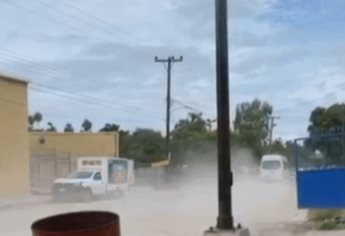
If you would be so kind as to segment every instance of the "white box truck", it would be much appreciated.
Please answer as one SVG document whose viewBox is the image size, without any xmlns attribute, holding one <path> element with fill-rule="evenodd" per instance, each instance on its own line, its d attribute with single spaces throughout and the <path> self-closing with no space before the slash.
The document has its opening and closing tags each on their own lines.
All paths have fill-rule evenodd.
<svg viewBox="0 0 345 236">
<path fill-rule="evenodd" d="M 130 185 L 134 183 L 134 161 L 125 158 L 103 157 L 81 157 L 77 159 L 77 170 L 71 173 L 65 178 L 55 179 L 52 191 L 53 198 L 57 200 L 59 199 L 71 197 L 80 197 L 86 201 L 91 199 L 95 196 L 106 195 L 117 197 L 123 196 L 123 191 L 129 190 Z"/>
</svg>

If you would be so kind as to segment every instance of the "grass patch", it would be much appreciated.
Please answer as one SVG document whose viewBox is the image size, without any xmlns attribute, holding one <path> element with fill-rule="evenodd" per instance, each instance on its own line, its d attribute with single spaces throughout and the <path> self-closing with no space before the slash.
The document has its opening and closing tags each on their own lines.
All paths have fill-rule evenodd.
<svg viewBox="0 0 345 236">
<path fill-rule="evenodd" d="M 331 209 L 327 210 L 309 210 L 307 216 L 308 220 L 311 221 L 317 222 L 321 221 L 325 221 L 331 219 L 335 219 L 333 218 L 344 216 L 344 211 L 340 209 Z"/>
<path fill-rule="evenodd" d="M 338 226 L 336 222 L 334 221 L 327 221 L 322 223 L 318 226 L 319 231 L 320 230 L 333 230 L 338 229 Z"/>
</svg>

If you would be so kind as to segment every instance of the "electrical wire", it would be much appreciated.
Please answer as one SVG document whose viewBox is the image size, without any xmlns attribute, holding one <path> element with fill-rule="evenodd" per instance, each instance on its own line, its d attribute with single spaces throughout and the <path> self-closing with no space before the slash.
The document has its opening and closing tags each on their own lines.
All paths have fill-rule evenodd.
<svg viewBox="0 0 345 236">
<path fill-rule="evenodd" d="M 63 22 L 58 21 L 54 19 L 52 19 L 43 15 L 37 14 L 38 13 L 28 8 L 22 6 L 22 5 L 15 3 L 17 2 L 6 0 L 2 0 L 1 3 L 4 3 L 9 5 L 13 7 L 13 8 L 17 8 L 22 10 L 23 11 L 35 16 L 41 18 L 59 25 L 61 25 L 67 28 L 73 32 L 74 34 L 75 32 L 80 30 L 78 28 L 74 28 L 67 24 Z M 82 35 L 86 33 L 80 31 Z"/>
<path fill-rule="evenodd" d="M 81 84 L 85 83 L 89 89 L 94 89 L 94 88 L 96 84 L 89 84 L 84 80 L 78 80 L 78 79 L 67 74 L 56 70 L 57 69 L 49 69 L 48 71 L 49 75 L 56 75 L 59 79 L 60 80 L 65 80 L 70 83 L 80 82 Z M 31 66 L 34 64 L 36 64 L 45 68 L 45 65 L 37 63 L 32 62 L 28 60 L 16 57 L 13 58 L 20 60 L 20 62 L 24 63 L 25 64 Z M 125 106 L 125 107 L 127 111 L 129 110 L 137 112 L 139 111 L 143 112 L 148 113 L 147 111 L 143 111 L 143 110 L 137 107 Z M 35 71 L 36 73 L 39 72 L 43 74 L 47 74 L 46 73 L 36 69 L 30 67 L 27 69 Z M 42 87 L 46 86 L 43 84 L 39 84 Z M 56 88 L 51 88 L 50 86 L 50 89 L 57 90 Z M 91 99 L 98 100 L 100 99 L 93 98 Z M 101 102 L 105 102 L 109 103 L 109 101 L 103 101 Z M 33 82 L 33 84 L 37 84 L 38 83 Z M 152 112 L 150 112 L 150 114 L 155 114 Z M 122 105 L 117 105 L 118 107 Z M 0 47 L 0 51 L 2 50 Z M 16 62 L 15 60 L 12 61 Z M 51 70 L 52 72 L 52 73 L 50 72 Z"/>
<path fill-rule="evenodd" d="M 114 25 L 107 22 L 101 18 L 97 16 L 91 14 L 71 4 L 64 1 L 60 1 L 62 4 L 88 17 L 96 21 L 112 30 L 117 30 L 115 31 L 127 37 L 136 41 L 142 41 L 142 39 L 134 37 L 134 36 L 127 32 Z"/>
<path fill-rule="evenodd" d="M 54 95 L 69 99 L 75 100 L 83 103 L 90 104 L 107 108 L 125 111 L 129 113 L 139 115 L 137 114 L 141 112 L 137 110 L 126 109 L 125 107 L 119 107 L 107 101 L 102 100 L 91 97 L 81 96 L 69 94 L 61 91 L 59 91 L 54 88 L 38 84 L 32 84 L 31 89 L 45 92 L 49 94 L 54 94 Z M 163 120 L 163 118 L 152 115 L 146 113 L 145 115 L 146 117 L 150 117 L 153 119 L 159 120 Z"/>
</svg>

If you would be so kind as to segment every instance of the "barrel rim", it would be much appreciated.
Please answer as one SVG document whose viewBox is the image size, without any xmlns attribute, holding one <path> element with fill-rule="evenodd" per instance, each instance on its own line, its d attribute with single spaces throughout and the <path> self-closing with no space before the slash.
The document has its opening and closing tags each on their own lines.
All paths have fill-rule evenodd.
<svg viewBox="0 0 345 236">
<path fill-rule="evenodd" d="M 43 218 L 36 221 L 31 225 L 31 228 L 33 232 L 44 233 L 54 233 L 58 235 L 60 233 L 80 233 L 92 230 L 97 230 L 101 229 L 106 228 L 112 225 L 118 225 L 119 228 L 119 215 L 115 213 L 106 211 L 80 211 L 78 212 L 71 212 L 54 215 Z M 79 229 L 63 230 L 59 231 L 52 229 L 51 230 L 44 228 L 46 229 L 40 229 L 42 225 L 53 220 L 55 220 L 61 218 L 70 217 L 75 215 L 78 216 L 78 215 L 82 216 L 84 214 L 90 214 L 101 215 L 99 214 L 111 216 L 114 218 L 97 226 L 83 227 L 85 228 Z"/>
</svg>

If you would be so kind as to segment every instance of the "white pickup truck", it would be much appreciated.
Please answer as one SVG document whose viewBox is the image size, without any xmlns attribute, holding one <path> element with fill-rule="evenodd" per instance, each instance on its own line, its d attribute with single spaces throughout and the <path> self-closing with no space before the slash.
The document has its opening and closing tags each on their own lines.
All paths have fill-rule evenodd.
<svg viewBox="0 0 345 236">
<path fill-rule="evenodd" d="M 52 191 L 53 198 L 57 200 L 66 197 L 80 197 L 85 201 L 92 199 L 94 196 L 107 195 L 118 197 L 122 196 L 124 191 L 130 189 L 130 185 L 134 183 L 134 161 L 125 158 L 103 157 L 80 157 L 77 161 L 77 170 L 71 173 L 65 178 L 55 179 Z"/>
</svg>

